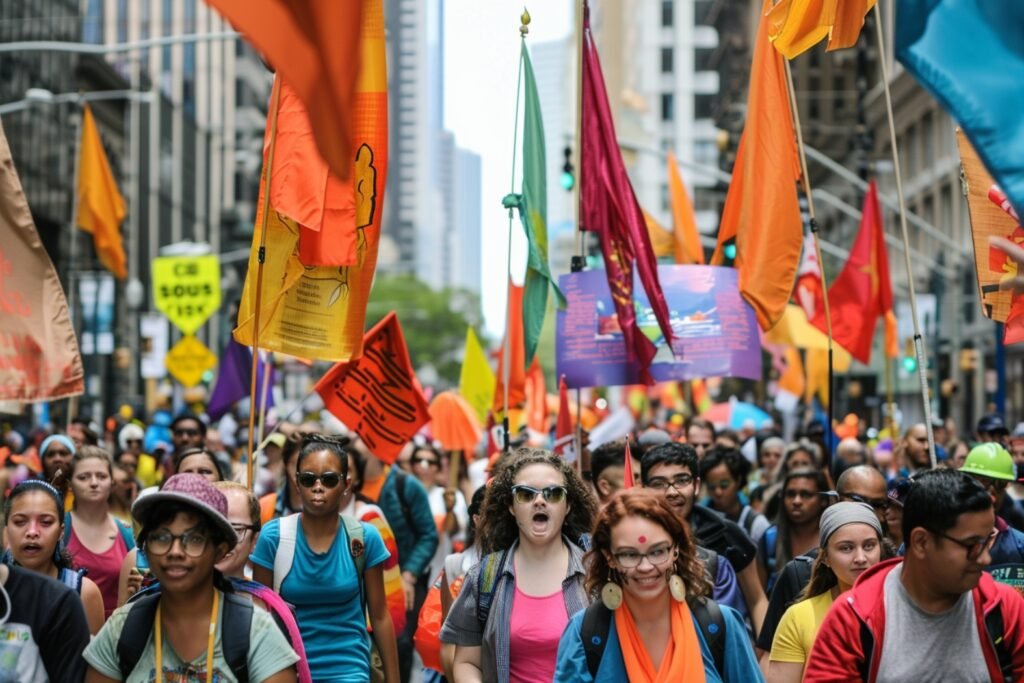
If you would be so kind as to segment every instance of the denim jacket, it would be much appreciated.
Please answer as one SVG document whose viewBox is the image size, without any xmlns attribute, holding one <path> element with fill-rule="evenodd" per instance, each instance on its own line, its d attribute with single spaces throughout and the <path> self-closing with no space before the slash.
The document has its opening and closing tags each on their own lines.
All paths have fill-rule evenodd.
<svg viewBox="0 0 1024 683">
<path fill-rule="evenodd" d="M 481 670 L 485 681 L 508 683 L 511 615 L 516 583 L 513 557 L 518 544 L 517 540 L 509 550 L 503 566 L 499 567 L 491 605 L 485 626 L 481 631 L 477 609 L 480 571 L 485 564 L 485 557 L 466 576 L 459 594 L 452 606 L 440 634 L 440 641 L 460 646 L 481 647 Z M 566 576 L 561 585 L 567 613 L 570 619 L 590 603 L 584 587 L 585 571 L 582 561 L 584 552 L 575 544 L 563 537 L 564 542 L 570 552 Z"/>
</svg>

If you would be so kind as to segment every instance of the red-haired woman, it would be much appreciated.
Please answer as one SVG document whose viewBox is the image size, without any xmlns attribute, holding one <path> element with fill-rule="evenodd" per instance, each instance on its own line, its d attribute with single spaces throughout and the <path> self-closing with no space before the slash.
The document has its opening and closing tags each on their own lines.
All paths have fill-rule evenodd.
<svg viewBox="0 0 1024 683">
<path fill-rule="evenodd" d="M 731 607 L 716 604 L 706 596 L 711 592 L 688 529 L 660 494 L 646 489 L 633 489 L 621 491 L 603 507 L 595 526 L 586 585 L 590 595 L 599 600 L 570 620 L 559 645 L 555 681 L 657 683 L 673 681 L 746 682 L 763 680 L 741 617 Z"/>
</svg>

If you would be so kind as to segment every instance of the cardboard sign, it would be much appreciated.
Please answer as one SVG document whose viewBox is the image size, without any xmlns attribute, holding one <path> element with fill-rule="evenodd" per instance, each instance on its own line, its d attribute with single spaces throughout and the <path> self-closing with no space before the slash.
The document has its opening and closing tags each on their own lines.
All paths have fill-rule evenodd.
<svg viewBox="0 0 1024 683">
<path fill-rule="evenodd" d="M 185 336 L 167 353 L 165 362 L 168 372 L 180 383 L 186 388 L 190 388 L 200 383 L 204 374 L 217 366 L 217 357 L 201 342 L 193 336 Z"/>
<path fill-rule="evenodd" d="M 193 335 L 219 307 L 221 302 L 220 263 L 217 255 L 161 257 L 153 260 L 153 289 L 156 308 L 165 314 L 170 321 L 186 335 Z"/>
</svg>

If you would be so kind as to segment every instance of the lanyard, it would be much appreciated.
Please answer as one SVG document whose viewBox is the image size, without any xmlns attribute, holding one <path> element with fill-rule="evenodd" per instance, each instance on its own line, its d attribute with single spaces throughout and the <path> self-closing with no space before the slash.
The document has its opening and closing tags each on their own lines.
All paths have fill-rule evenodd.
<svg viewBox="0 0 1024 683">
<path fill-rule="evenodd" d="M 206 683 L 212 683 L 214 670 L 213 663 L 219 599 L 219 591 L 215 590 L 210 620 L 206 665 Z M 162 650 L 161 607 L 158 601 L 156 613 L 155 639 L 156 659 L 155 663 L 156 673 L 156 683 L 163 683 L 162 668 Z"/>
</svg>

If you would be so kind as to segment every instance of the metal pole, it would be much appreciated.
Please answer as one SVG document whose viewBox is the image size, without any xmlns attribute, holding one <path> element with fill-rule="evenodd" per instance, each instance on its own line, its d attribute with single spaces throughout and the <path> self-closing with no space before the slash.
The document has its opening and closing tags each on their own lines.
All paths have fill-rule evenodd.
<svg viewBox="0 0 1024 683">
<path fill-rule="evenodd" d="M 68 262 L 68 290 L 67 294 L 69 315 L 72 327 L 77 333 L 76 322 L 77 291 L 76 274 L 76 265 L 78 230 L 77 222 L 78 218 L 78 191 L 77 186 L 80 162 L 83 113 L 79 112 L 78 117 L 73 121 L 74 138 L 74 171 L 71 181 L 71 196 Z M 68 400 L 66 422 L 66 427 L 70 427 L 73 418 L 78 409 L 78 396 L 71 396 Z M 88 377 L 86 377 L 86 392 L 88 392 Z"/>
</svg>

